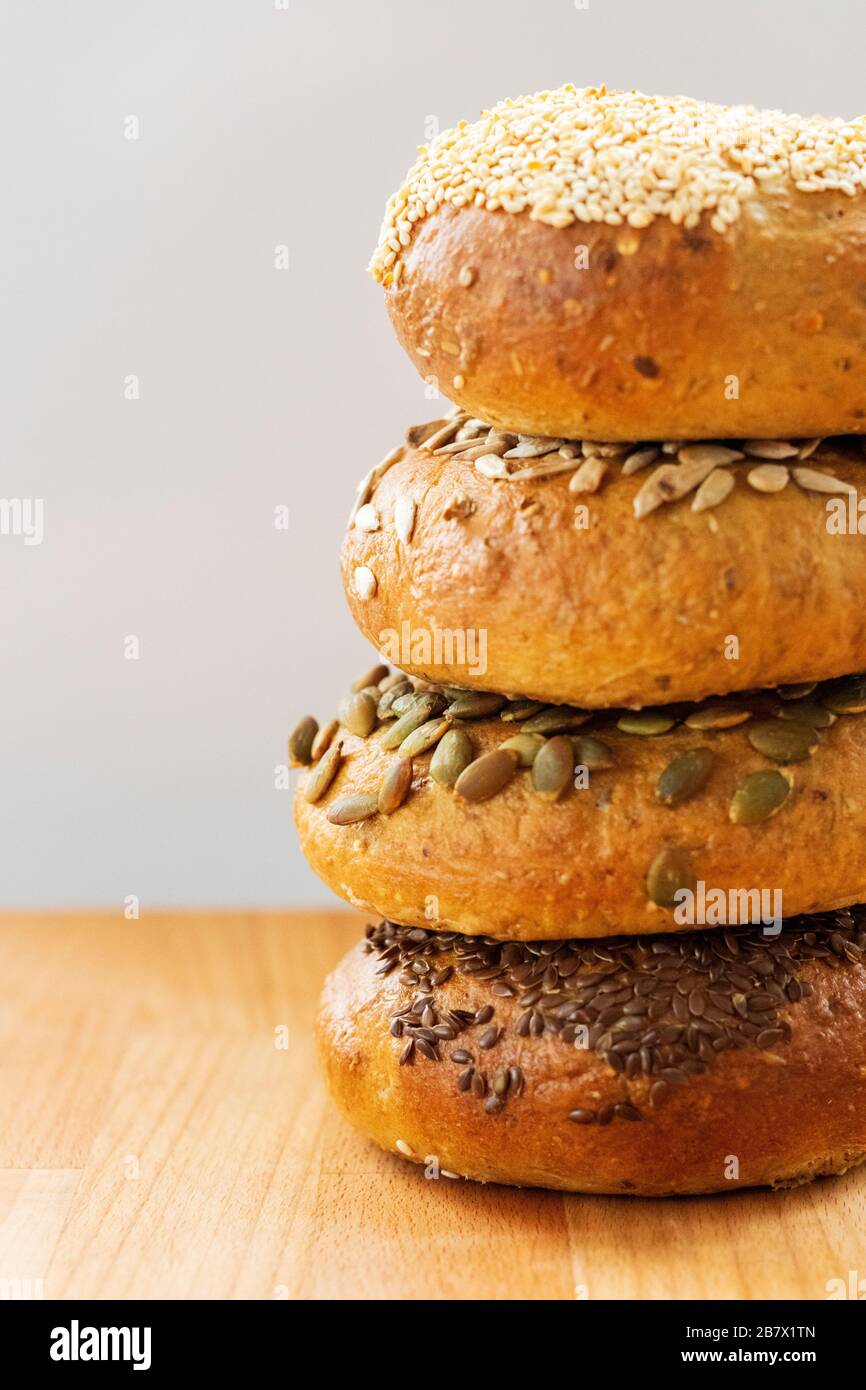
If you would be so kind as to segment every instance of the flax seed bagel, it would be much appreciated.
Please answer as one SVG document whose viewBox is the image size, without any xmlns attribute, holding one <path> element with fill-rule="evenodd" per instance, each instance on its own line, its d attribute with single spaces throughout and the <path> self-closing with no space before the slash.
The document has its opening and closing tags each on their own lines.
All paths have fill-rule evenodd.
<svg viewBox="0 0 866 1390">
<path fill-rule="evenodd" d="M 564 942 L 536 946 L 456 937 L 381 924 L 344 958 L 325 986 L 318 1026 L 321 1059 L 332 1096 L 353 1125 L 386 1149 L 426 1166 L 428 1177 L 459 1178 L 586 1192 L 649 1195 L 726 1191 L 758 1185 L 791 1186 L 822 1174 L 842 1172 L 866 1158 L 866 989 L 864 911 L 791 921 L 772 939 L 755 929 L 640 941 Z"/>
<path fill-rule="evenodd" d="M 355 906 L 403 924 L 519 941 L 667 932 L 705 921 L 709 930 L 725 923 L 727 906 L 748 890 L 763 890 L 785 916 L 840 907 L 866 899 L 866 679 L 783 691 L 785 698 L 762 692 L 698 706 L 668 706 L 645 712 L 582 712 L 433 689 L 413 691 L 410 683 L 380 676 L 385 693 L 367 679 L 311 748 L 315 721 L 303 721 L 291 743 L 301 767 L 294 812 L 303 851 L 311 866 L 334 891 Z M 700 884 L 723 896 L 722 912 L 703 913 Z M 680 888 L 698 894 L 691 918 L 676 895 Z"/>
<path fill-rule="evenodd" d="M 497 425 L 534 434 L 604 439 L 808 436 L 866 430 L 866 402 L 861 385 L 866 358 L 866 117 L 847 122 L 665 97 L 569 87 L 501 102 L 472 125 L 464 121 L 421 149 L 418 160 L 388 205 L 370 271 L 385 287 L 387 306 L 400 341 L 421 374 L 469 412 Z"/>
<path fill-rule="evenodd" d="M 341 553 L 345 592 L 357 624 L 371 642 L 401 666 L 429 679 L 591 707 L 691 700 L 744 688 L 834 677 L 866 666 L 866 533 L 866 517 L 857 513 L 858 491 L 866 495 L 866 463 L 859 440 L 744 442 L 749 452 L 719 444 L 689 446 L 677 456 L 660 452 L 657 445 L 583 458 L 580 440 L 537 458 L 507 456 L 533 446 L 458 416 L 416 427 L 362 484 Z"/>
</svg>

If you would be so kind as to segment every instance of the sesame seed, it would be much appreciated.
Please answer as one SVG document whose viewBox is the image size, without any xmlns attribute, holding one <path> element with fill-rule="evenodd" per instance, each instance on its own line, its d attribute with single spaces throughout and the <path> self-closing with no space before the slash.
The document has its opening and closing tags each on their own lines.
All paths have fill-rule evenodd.
<svg viewBox="0 0 866 1390">
<path fill-rule="evenodd" d="M 705 213 L 712 229 L 722 235 L 739 217 L 743 206 L 767 181 L 781 181 L 801 192 L 838 191 L 852 197 L 866 189 L 866 122 L 794 115 L 747 106 L 725 107 L 683 97 L 648 96 L 638 92 L 610 92 L 603 87 L 578 89 L 569 84 L 559 89 L 501 101 L 474 123 L 463 121 L 422 148 L 400 189 L 389 200 L 370 270 L 375 279 L 387 285 L 397 283 L 399 259 L 419 223 L 445 205 L 529 213 L 533 219 L 555 227 L 597 222 L 625 229 L 619 243 L 622 254 L 633 254 L 638 245 L 630 229 L 642 229 L 661 216 L 687 230 L 697 227 Z"/>
</svg>

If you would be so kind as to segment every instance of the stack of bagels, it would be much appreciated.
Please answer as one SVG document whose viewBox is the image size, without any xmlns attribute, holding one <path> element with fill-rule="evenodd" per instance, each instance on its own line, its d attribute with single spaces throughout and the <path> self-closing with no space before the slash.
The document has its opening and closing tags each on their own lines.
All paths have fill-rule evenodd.
<svg viewBox="0 0 866 1390">
<path fill-rule="evenodd" d="M 400 341 L 426 381 L 455 405 L 417 426 L 361 481 L 343 547 L 343 578 L 352 616 L 383 660 L 352 682 L 332 722 L 303 718 L 289 741 L 300 774 L 295 818 L 308 862 L 340 896 L 372 916 L 365 937 L 327 981 L 320 1018 L 321 1053 L 333 1097 L 360 1130 L 435 1175 L 592 1192 L 663 1194 L 788 1185 L 848 1168 L 866 1158 L 866 843 L 866 526 L 858 496 L 866 481 L 866 124 L 571 86 L 500 104 L 426 146 L 390 203 L 372 264 Z"/>
</svg>

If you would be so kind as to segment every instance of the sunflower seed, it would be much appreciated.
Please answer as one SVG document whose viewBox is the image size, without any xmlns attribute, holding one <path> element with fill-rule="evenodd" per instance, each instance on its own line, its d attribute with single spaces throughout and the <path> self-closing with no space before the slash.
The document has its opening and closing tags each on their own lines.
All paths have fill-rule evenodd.
<svg viewBox="0 0 866 1390">
<path fill-rule="evenodd" d="M 497 749 L 482 755 L 467 766 L 457 779 L 454 788 L 456 794 L 471 802 L 481 802 L 501 791 L 513 777 L 517 767 L 517 756 L 512 750 Z"/>
<path fill-rule="evenodd" d="M 751 725 L 747 735 L 750 743 L 757 751 L 779 763 L 787 763 L 804 761 L 813 754 L 818 745 L 818 738 L 811 726 L 804 724 L 787 723 L 780 720 L 763 720 Z"/>
<path fill-rule="evenodd" d="M 335 719 L 320 728 L 314 738 L 311 747 L 311 761 L 318 761 L 331 745 L 339 727 L 339 720 Z"/>
<path fill-rule="evenodd" d="M 623 476 L 629 476 L 639 471 L 654 462 L 659 457 L 660 449 L 655 446 L 648 446 L 628 455 L 623 463 L 621 472 Z"/>
<path fill-rule="evenodd" d="M 658 467 L 643 484 L 633 499 L 634 515 L 638 518 L 644 517 L 666 502 L 674 499 L 677 495 L 675 480 L 678 472 L 677 466 L 672 464 L 663 464 Z"/>
<path fill-rule="evenodd" d="M 304 798 L 311 803 L 319 801 L 331 784 L 334 779 L 342 761 L 341 743 L 332 743 L 317 763 L 311 770 L 304 788 Z"/>
<path fill-rule="evenodd" d="M 593 493 L 597 492 L 603 481 L 609 466 L 607 459 L 599 457 L 592 457 L 585 460 L 575 472 L 569 483 L 569 493 Z"/>
<path fill-rule="evenodd" d="M 702 789 L 708 780 L 714 761 L 712 752 L 708 748 L 698 747 L 684 752 L 673 758 L 660 775 L 656 784 L 656 797 L 663 805 L 676 806 L 689 799 Z"/>
<path fill-rule="evenodd" d="M 407 707 L 387 730 L 381 740 L 381 746 L 389 750 L 398 748 L 409 735 L 441 711 L 444 701 L 443 697 L 434 692 L 412 695 Z"/>
<path fill-rule="evenodd" d="M 833 683 L 828 689 L 821 691 L 821 703 L 834 714 L 858 714 L 866 712 L 866 677 L 858 676 Z"/>
<path fill-rule="evenodd" d="M 812 456 L 823 441 L 823 438 L 820 437 L 803 442 L 798 451 L 798 460 L 804 461 Z"/>
<path fill-rule="evenodd" d="M 641 710 L 627 713 L 617 720 L 617 728 L 622 732 L 634 735 L 645 736 L 657 736 L 665 733 L 674 727 L 675 720 L 669 716 L 653 710 Z"/>
<path fill-rule="evenodd" d="M 791 470 L 795 480 L 804 490 L 830 494 L 835 493 L 849 494 L 857 492 L 852 484 L 836 478 L 829 474 L 811 468 L 795 467 Z"/>
<path fill-rule="evenodd" d="M 797 446 L 787 441 L 777 440 L 748 440 L 741 445 L 746 456 L 769 460 L 781 460 L 797 456 L 799 451 Z"/>
<path fill-rule="evenodd" d="M 461 694 L 448 705 L 444 712 L 446 719 L 472 719 L 485 717 L 499 712 L 506 702 L 504 696 L 486 692 L 474 692 L 468 691 Z"/>
<path fill-rule="evenodd" d="M 576 765 L 585 767 L 590 771 L 604 770 L 609 769 L 615 765 L 615 760 L 609 745 L 602 740 L 590 734 L 576 735 L 572 740 L 575 752 Z"/>
<path fill-rule="evenodd" d="M 413 765 L 410 757 L 400 757 L 391 763 L 380 786 L 377 804 L 378 811 L 385 815 L 391 814 L 402 804 L 410 788 L 413 774 Z"/>
<path fill-rule="evenodd" d="M 354 794 L 338 797 L 332 802 L 327 812 L 327 821 L 337 825 L 348 825 L 367 819 L 378 812 L 378 797 L 370 794 Z"/>
<path fill-rule="evenodd" d="M 430 763 L 429 773 L 438 784 L 452 788 L 473 759 L 473 746 L 469 736 L 463 729 L 449 729 L 437 744 Z"/>
<path fill-rule="evenodd" d="M 564 439 L 546 438 L 540 437 L 531 441 L 521 442 L 513 448 L 507 451 L 505 455 L 505 459 L 529 459 L 541 457 L 543 454 L 557 450 L 561 446 L 568 442 Z"/>
<path fill-rule="evenodd" d="M 577 1124 L 590 1124 L 596 1122 L 596 1113 L 588 1109 L 575 1109 L 568 1113 L 568 1119 Z"/>
<path fill-rule="evenodd" d="M 466 417 L 461 413 L 447 421 L 433 433 L 426 437 L 420 447 L 425 450 L 431 452 L 438 449 L 452 440 Z"/>
<path fill-rule="evenodd" d="M 747 776 L 736 790 L 729 809 L 729 817 L 734 824 L 753 825 L 767 820 L 778 811 L 790 793 L 792 784 L 788 777 L 776 769 L 758 771 Z"/>
<path fill-rule="evenodd" d="M 779 464 L 768 463 L 750 469 L 747 475 L 747 481 L 754 489 L 762 493 L 769 494 L 778 493 L 786 487 L 790 476 L 787 468 Z"/>
<path fill-rule="evenodd" d="M 685 721 L 687 727 L 694 730 L 724 729 L 731 728 L 746 722 L 751 718 L 751 710 L 733 705 L 721 704 L 700 707 L 689 714 Z"/>
<path fill-rule="evenodd" d="M 570 732 L 578 728 L 590 718 L 590 713 L 567 706 L 550 706 L 542 710 L 521 724 L 520 733 L 535 733 L 547 735 Z"/>
<path fill-rule="evenodd" d="M 558 799 L 572 780 L 574 769 L 574 751 L 570 737 L 563 735 L 558 735 L 545 742 L 532 761 L 531 774 L 531 784 L 534 791 L 544 800 L 553 801 Z"/>
<path fill-rule="evenodd" d="M 374 595 L 377 589 L 377 579 L 372 570 L 367 566 L 357 566 L 354 571 L 354 585 L 356 595 L 362 600 L 366 600 Z"/>
<path fill-rule="evenodd" d="M 678 450 L 678 458 L 681 464 L 707 465 L 709 469 L 719 466 L 724 466 L 742 459 L 744 455 L 741 450 L 735 449 L 720 445 L 703 443 L 686 444 Z"/>
<path fill-rule="evenodd" d="M 356 528 L 367 533 L 374 532 L 379 529 L 380 522 L 379 515 L 375 507 L 371 503 L 366 503 L 359 508 L 355 515 L 354 522 Z"/>
<path fill-rule="evenodd" d="M 484 476 L 491 479 L 505 479 L 509 477 L 509 467 L 499 455 L 487 452 L 480 455 L 474 460 L 476 470 Z"/>
<path fill-rule="evenodd" d="M 732 473 L 723 469 L 715 469 L 706 477 L 697 490 L 691 504 L 691 511 L 698 513 L 714 508 L 726 499 L 735 486 L 735 479 Z"/>
<path fill-rule="evenodd" d="M 318 731 L 318 722 L 311 716 L 305 716 L 298 723 L 289 737 L 288 748 L 290 758 L 296 763 L 307 765 L 312 761 L 312 749 L 314 740 Z"/>
<path fill-rule="evenodd" d="M 367 738 L 375 726 L 377 718 L 377 703 L 369 694 L 361 692 L 347 696 L 341 703 L 339 711 L 341 721 L 346 728 L 360 738 Z"/>
<path fill-rule="evenodd" d="M 420 756 L 430 750 L 441 738 L 448 729 L 448 722 L 443 719 L 434 719 L 426 722 L 407 736 L 399 748 L 400 755 L 404 757 Z"/>
<path fill-rule="evenodd" d="M 394 524 L 396 533 L 400 541 L 408 545 L 411 541 L 414 530 L 416 517 L 416 505 L 413 499 L 408 497 L 401 497 L 396 500 L 394 511 Z"/>
<path fill-rule="evenodd" d="M 545 740 L 541 735 L 525 734 L 521 733 L 513 736 L 503 742 L 500 746 L 504 749 L 511 750 L 517 755 L 519 768 L 531 768 L 540 749 L 544 746 Z"/>
<path fill-rule="evenodd" d="M 654 859 L 647 876 L 647 891 L 649 899 L 659 907 L 670 907 L 675 905 L 675 895 L 680 890 L 687 889 L 693 892 L 696 886 L 696 880 L 691 865 L 690 857 L 686 849 L 672 848 L 661 851 Z"/>
</svg>

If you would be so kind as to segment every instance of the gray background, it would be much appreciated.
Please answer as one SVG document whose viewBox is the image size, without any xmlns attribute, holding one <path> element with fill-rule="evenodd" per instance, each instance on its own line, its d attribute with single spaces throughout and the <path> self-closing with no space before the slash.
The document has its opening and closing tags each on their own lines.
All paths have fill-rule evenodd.
<svg viewBox="0 0 866 1390">
<path fill-rule="evenodd" d="M 3 0 L 0 38 L 2 359 L 0 382 L 0 496 L 44 498 L 46 538 L 39 548 L 0 535 L 0 710 L 0 899 L 4 905 L 116 904 L 133 892 L 146 904 L 329 903 L 331 897 L 306 868 L 290 831 L 290 794 L 273 788 L 287 733 L 299 712 L 329 713 L 344 685 L 370 658 L 342 603 L 336 555 L 354 484 L 411 422 L 436 414 L 390 332 L 379 289 L 364 274 L 387 195 L 399 184 L 432 115 L 442 129 L 505 96 L 559 85 L 595 83 L 853 117 L 862 109 L 862 9 L 838 0 L 592 0 L 583 12 L 570 0 L 289 0 L 286 12 L 269 0 L 114 0 L 77 4 Z M 283 502 L 292 508 L 289 533 L 274 530 L 273 509 Z M 141 400 L 124 401 L 124 376 L 140 376 Z M 124 660 L 125 635 L 140 637 L 141 660 Z M 290 246 L 290 270 L 274 270 L 275 245 Z M 139 141 L 123 138 L 127 115 L 140 118 Z"/>
</svg>

